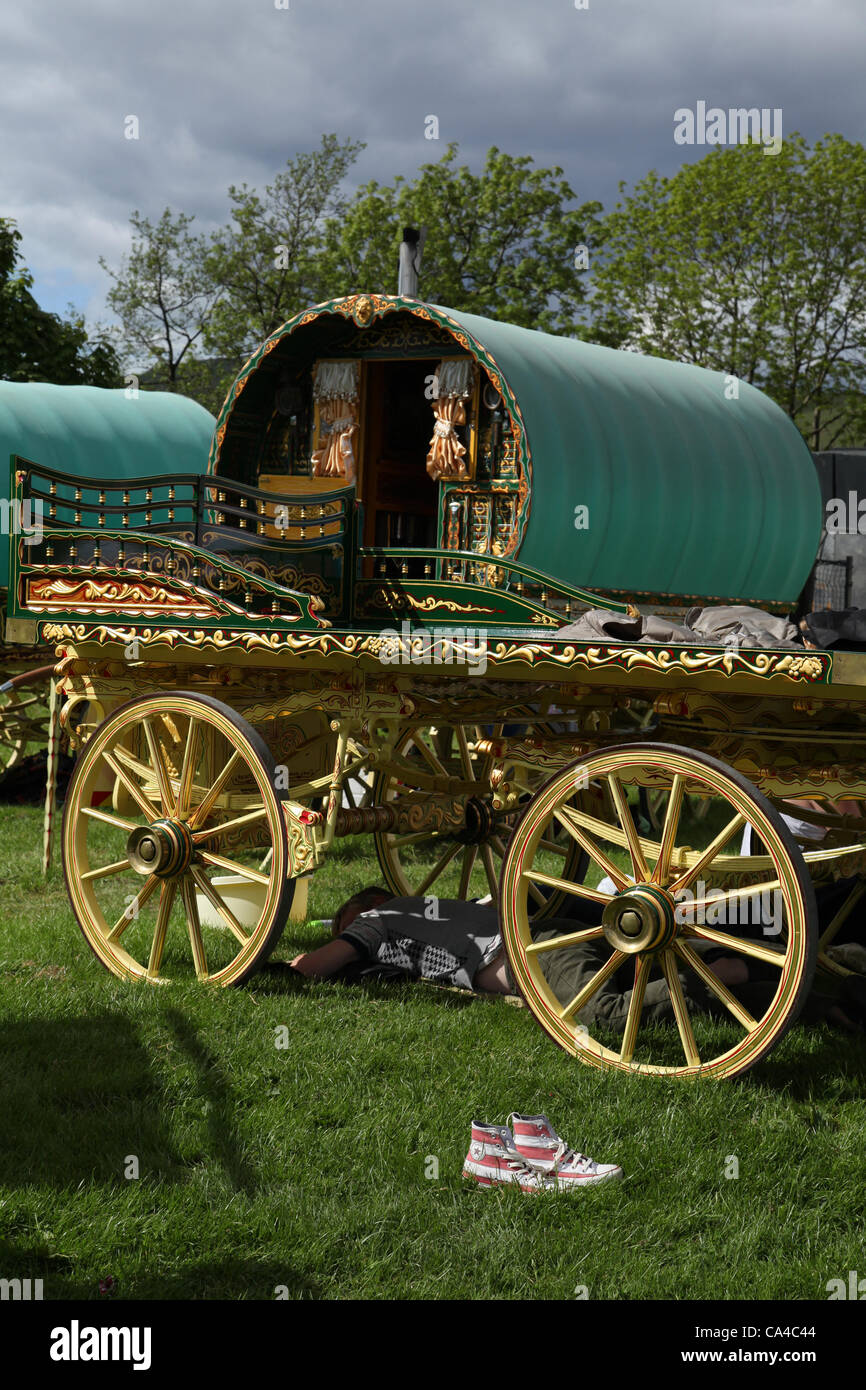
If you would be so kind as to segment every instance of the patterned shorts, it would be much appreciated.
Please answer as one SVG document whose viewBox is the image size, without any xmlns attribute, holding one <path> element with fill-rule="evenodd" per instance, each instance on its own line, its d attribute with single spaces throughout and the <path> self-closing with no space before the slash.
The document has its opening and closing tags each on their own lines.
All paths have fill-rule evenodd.
<svg viewBox="0 0 866 1390">
<path fill-rule="evenodd" d="M 420 899 L 394 899 L 377 909 L 359 915 L 341 936 L 358 950 L 368 963 L 387 974 L 403 975 L 472 990 L 478 972 L 493 961 L 503 949 L 495 910 L 470 903 L 437 902 L 437 917 L 427 918 L 419 906 Z"/>
</svg>

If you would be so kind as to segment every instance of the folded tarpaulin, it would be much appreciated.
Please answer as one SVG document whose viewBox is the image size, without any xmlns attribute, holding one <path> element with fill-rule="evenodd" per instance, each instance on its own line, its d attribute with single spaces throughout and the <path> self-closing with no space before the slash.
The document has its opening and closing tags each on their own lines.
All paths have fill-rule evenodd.
<svg viewBox="0 0 866 1390">
<path fill-rule="evenodd" d="M 789 620 L 771 615 L 749 605 L 719 605 L 705 608 L 695 607 L 689 610 L 681 625 L 658 615 L 626 616 L 603 609 L 590 609 L 575 621 L 556 631 L 557 640 L 597 641 L 612 643 L 687 645 L 714 645 L 751 648 L 785 648 L 802 646 L 802 639 L 796 628 Z"/>
</svg>

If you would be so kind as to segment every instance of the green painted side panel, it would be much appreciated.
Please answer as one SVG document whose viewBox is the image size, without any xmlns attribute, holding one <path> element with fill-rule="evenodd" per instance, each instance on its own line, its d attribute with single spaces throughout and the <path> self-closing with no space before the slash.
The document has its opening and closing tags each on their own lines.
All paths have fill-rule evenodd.
<svg viewBox="0 0 866 1390">
<path fill-rule="evenodd" d="M 579 586 L 700 598 L 794 603 L 807 579 L 818 550 L 822 525 L 821 492 L 811 454 L 793 423 L 766 395 L 740 382 L 737 399 L 726 398 L 727 378 L 721 373 L 545 334 L 451 310 L 443 310 L 484 345 L 500 367 L 520 405 L 532 457 L 531 509 L 519 560 Z M 575 530 L 575 507 L 589 507 L 589 529 Z"/>
<path fill-rule="evenodd" d="M 41 465 L 88 478 L 124 479 L 171 473 L 204 473 L 215 422 L 212 415 L 195 401 L 173 393 L 140 391 L 136 398 L 128 398 L 125 391 L 91 387 L 0 381 L 0 498 L 8 498 L 10 458 L 14 453 Z M 0 589 L 8 584 L 8 549 L 5 537 L 0 542 Z"/>
</svg>

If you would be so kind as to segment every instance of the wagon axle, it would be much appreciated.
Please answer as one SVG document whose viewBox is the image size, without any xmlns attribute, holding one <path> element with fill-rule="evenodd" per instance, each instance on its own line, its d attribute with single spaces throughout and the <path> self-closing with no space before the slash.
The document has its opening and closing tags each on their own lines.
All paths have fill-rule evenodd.
<svg viewBox="0 0 866 1390">
<path fill-rule="evenodd" d="M 641 884 L 611 899 L 604 908 L 602 922 L 605 938 L 614 949 L 629 954 L 658 951 L 669 946 L 677 934 L 674 898 L 667 892 L 649 884 Z"/>
<path fill-rule="evenodd" d="M 136 872 L 144 876 L 153 874 L 162 879 L 172 878 L 186 870 L 193 859 L 195 847 L 191 830 L 183 821 L 166 818 L 155 821 L 149 826 L 137 828 L 130 833 L 127 843 L 127 856 L 130 864 Z"/>
</svg>

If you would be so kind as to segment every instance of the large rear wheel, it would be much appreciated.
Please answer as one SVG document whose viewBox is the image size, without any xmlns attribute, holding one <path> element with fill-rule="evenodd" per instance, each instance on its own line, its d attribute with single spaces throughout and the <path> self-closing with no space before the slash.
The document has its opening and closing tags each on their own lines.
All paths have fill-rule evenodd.
<svg viewBox="0 0 866 1390">
<path fill-rule="evenodd" d="M 777 810 L 744 776 L 704 753 L 661 744 L 633 744 L 594 752 L 551 778 L 534 796 L 515 831 L 502 869 L 500 913 L 505 944 L 517 986 L 542 1027 L 564 1049 L 591 1065 L 655 1075 L 730 1077 L 747 1070 L 768 1053 L 799 1014 L 815 970 L 817 919 L 813 886 L 799 848 Z M 536 885 L 559 889 L 602 912 L 601 924 L 581 926 L 572 921 L 541 934 L 531 921 L 531 888 Z M 592 871 L 581 880 L 551 877 L 541 862 L 540 849 L 556 823 L 589 855 Z M 642 786 L 664 794 L 658 831 L 639 836 L 632 811 Z M 603 819 L 587 808 L 586 789 L 600 778 L 607 785 L 612 813 Z M 702 958 L 711 949 L 736 963 L 726 971 L 750 977 L 727 984 Z M 751 824 L 766 851 L 759 857 L 738 854 L 744 825 Z M 675 1026 L 657 1022 L 667 1012 Z"/>
</svg>

